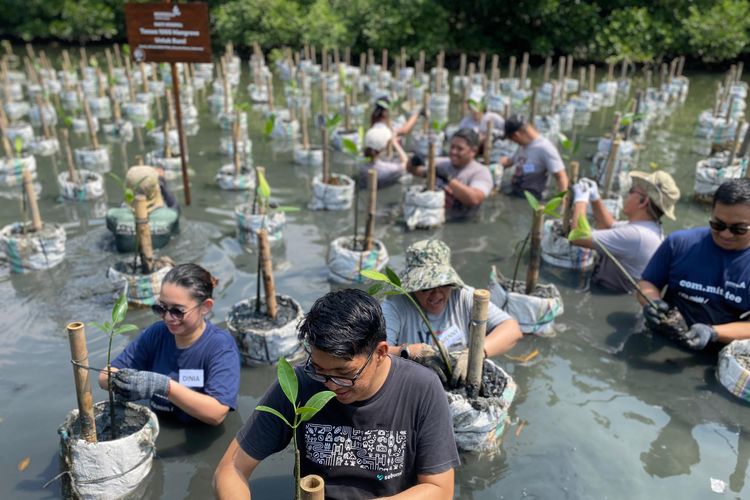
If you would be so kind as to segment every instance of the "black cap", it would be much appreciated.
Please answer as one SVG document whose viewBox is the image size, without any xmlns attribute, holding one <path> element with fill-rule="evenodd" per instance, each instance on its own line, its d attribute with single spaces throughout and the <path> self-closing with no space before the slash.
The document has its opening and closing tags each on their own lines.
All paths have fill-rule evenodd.
<svg viewBox="0 0 750 500">
<path fill-rule="evenodd" d="M 505 138 L 510 138 L 513 134 L 521 129 L 526 125 L 526 121 L 522 115 L 513 115 L 505 120 L 504 133 L 505 131 Z"/>
<path fill-rule="evenodd" d="M 469 128 L 461 128 L 453 134 L 452 138 L 456 138 L 456 137 L 464 139 L 468 144 L 471 147 L 475 149 L 479 147 L 479 137 L 477 133 L 473 129 Z"/>
</svg>

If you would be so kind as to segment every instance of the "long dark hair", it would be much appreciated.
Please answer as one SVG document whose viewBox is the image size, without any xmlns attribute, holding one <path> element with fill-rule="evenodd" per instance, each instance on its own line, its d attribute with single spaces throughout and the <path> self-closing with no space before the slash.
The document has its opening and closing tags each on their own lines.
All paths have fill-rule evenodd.
<svg viewBox="0 0 750 500">
<path fill-rule="evenodd" d="M 371 115 L 371 126 L 377 123 L 387 121 L 389 114 L 388 108 L 379 105 L 378 102 L 382 101 L 387 103 L 390 101 L 386 98 L 382 98 L 377 101 L 374 109 Z"/>
<path fill-rule="evenodd" d="M 170 283 L 179 286 L 188 290 L 193 298 L 200 303 L 212 297 L 213 291 L 219 280 L 212 276 L 210 272 L 198 265 L 193 263 L 178 264 L 168 272 L 164 278 L 162 283 Z"/>
</svg>

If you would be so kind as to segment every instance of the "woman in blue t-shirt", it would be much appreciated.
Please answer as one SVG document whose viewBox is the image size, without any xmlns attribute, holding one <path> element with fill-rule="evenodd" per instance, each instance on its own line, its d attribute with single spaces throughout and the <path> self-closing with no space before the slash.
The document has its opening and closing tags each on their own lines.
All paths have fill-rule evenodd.
<svg viewBox="0 0 750 500">
<path fill-rule="evenodd" d="M 171 416 L 186 424 L 196 420 L 213 425 L 221 424 L 229 411 L 236 408 L 240 377 L 240 361 L 236 343 L 230 334 L 204 319 L 213 307 L 212 293 L 217 281 L 201 266 L 189 263 L 176 266 L 164 276 L 158 301 L 152 307 L 153 312 L 163 319 L 146 328 L 112 363 L 115 372 L 112 378 L 113 389 L 118 399 L 126 401 L 150 400 L 151 406 L 161 416 Z M 107 374 L 100 373 L 99 386 L 107 388 Z"/>
</svg>

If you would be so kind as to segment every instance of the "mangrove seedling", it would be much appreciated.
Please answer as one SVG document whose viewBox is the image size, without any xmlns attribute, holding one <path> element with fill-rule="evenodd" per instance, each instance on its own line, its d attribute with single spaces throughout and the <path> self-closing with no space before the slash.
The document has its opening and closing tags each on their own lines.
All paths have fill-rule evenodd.
<svg viewBox="0 0 750 500">
<path fill-rule="evenodd" d="M 297 402 L 298 390 L 298 379 L 293 368 L 285 358 L 280 358 L 277 367 L 277 373 L 278 383 L 294 410 L 294 415 L 292 423 L 278 410 L 267 406 L 261 405 L 256 406 L 256 410 L 269 413 L 281 419 L 292 431 L 292 440 L 294 449 L 295 461 L 294 473 L 295 479 L 295 499 L 300 499 L 300 454 L 297 441 L 296 431 L 299 426 L 313 417 L 336 395 L 333 391 L 321 391 L 311 396 L 303 406 Z"/>
<path fill-rule="evenodd" d="M 111 379 L 112 374 L 111 367 L 111 356 L 112 342 L 115 336 L 132 331 L 139 330 L 138 326 L 131 324 L 120 324 L 125 320 L 128 307 L 128 302 L 124 293 L 119 296 L 112 309 L 111 316 L 111 322 L 105 320 L 104 324 L 93 322 L 90 324 L 108 335 L 107 362 L 106 366 L 107 374 L 107 387 L 109 398 L 110 433 L 113 440 L 117 438 L 117 431 L 115 425 L 115 405 L 114 396 Z"/>
<path fill-rule="evenodd" d="M 391 268 L 386 266 L 385 270 L 385 274 L 375 270 L 360 270 L 360 274 L 366 278 L 377 282 L 367 292 L 373 296 L 383 291 L 383 295 L 404 295 L 416 309 L 427 329 L 432 340 L 437 347 L 441 357 L 446 367 L 449 380 L 452 375 L 452 367 L 448 353 L 443 343 L 439 340 L 432 327 L 424 311 L 412 295 L 403 288 L 399 277 Z M 390 287 L 394 290 L 384 290 L 385 287 Z"/>
</svg>

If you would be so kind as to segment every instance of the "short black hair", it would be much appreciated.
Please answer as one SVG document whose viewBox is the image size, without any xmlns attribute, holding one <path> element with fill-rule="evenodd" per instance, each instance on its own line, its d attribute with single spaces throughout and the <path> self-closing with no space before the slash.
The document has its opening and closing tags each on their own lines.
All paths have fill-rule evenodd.
<svg viewBox="0 0 750 500">
<path fill-rule="evenodd" d="M 729 179 L 722 183 L 714 194 L 712 207 L 719 203 L 725 205 L 750 204 L 750 178 Z"/>
<path fill-rule="evenodd" d="M 479 137 L 477 133 L 473 129 L 469 128 L 461 128 L 452 135 L 451 140 L 454 138 L 460 138 L 465 140 L 472 149 L 478 149 L 479 145 Z"/>
<path fill-rule="evenodd" d="M 163 279 L 162 283 L 170 283 L 179 286 L 188 290 L 193 298 L 200 303 L 212 297 L 213 290 L 219 281 L 211 275 L 211 273 L 199 265 L 192 263 L 184 263 L 176 266 L 169 271 Z"/>
<path fill-rule="evenodd" d="M 350 360 L 357 355 L 373 352 L 378 343 L 386 340 L 385 320 L 383 316 L 381 307 L 377 300 L 362 290 L 354 289 L 346 289 L 330 292 L 317 299 L 298 327 L 298 336 L 299 340 L 334 357 Z"/>
<path fill-rule="evenodd" d="M 510 139 L 512 135 L 516 132 L 525 128 L 527 124 L 524 115 L 514 115 L 509 117 L 505 120 L 504 129 L 504 136 L 506 139 Z"/>
</svg>

